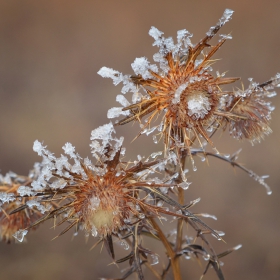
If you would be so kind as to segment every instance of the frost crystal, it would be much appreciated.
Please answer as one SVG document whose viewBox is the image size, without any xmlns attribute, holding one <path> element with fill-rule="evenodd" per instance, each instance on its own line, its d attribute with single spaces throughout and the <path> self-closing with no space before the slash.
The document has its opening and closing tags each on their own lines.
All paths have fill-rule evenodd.
<svg viewBox="0 0 280 280">
<path fill-rule="evenodd" d="M 155 39 L 153 40 L 158 40 L 164 33 L 160 31 L 155 27 L 152 26 L 150 30 L 149 31 L 149 35 Z"/>
<path fill-rule="evenodd" d="M 144 57 L 140 57 L 142 58 L 136 58 L 134 62 L 131 64 L 132 68 L 137 76 L 139 73 L 144 79 L 151 78 L 152 78 L 152 76 L 149 71 L 150 70 L 152 70 L 154 72 L 158 72 L 158 69 L 156 65 L 150 65 L 150 62 Z"/>
<path fill-rule="evenodd" d="M 107 113 L 107 118 L 115 118 L 121 116 L 119 115 L 123 115 L 127 116 L 131 113 L 129 111 L 125 111 L 121 110 L 124 108 L 122 107 L 114 107 L 110 109 L 109 109 Z"/>
<path fill-rule="evenodd" d="M 70 143 L 68 142 L 62 147 L 65 153 L 66 154 L 67 154 L 72 158 L 76 158 L 75 149 L 75 147 Z"/>
<path fill-rule="evenodd" d="M 116 101 L 120 103 L 122 106 L 126 107 L 131 105 L 129 101 L 122 95 L 117 95 L 116 97 Z"/>
<path fill-rule="evenodd" d="M 211 111 L 211 106 L 207 97 L 202 93 L 195 93 L 197 94 L 193 94 L 188 97 L 188 114 L 189 116 L 193 116 L 194 115 L 196 119 L 203 118 L 207 114 L 210 109 Z"/>
<path fill-rule="evenodd" d="M 36 207 L 43 215 L 46 211 L 50 210 L 49 209 L 42 205 L 36 200 L 30 200 L 26 202 L 26 205 L 30 208 Z"/>
<path fill-rule="evenodd" d="M 0 203 L 0 205 L 5 203 L 8 202 L 8 203 L 15 200 L 15 197 L 13 193 L 0 192 L 0 201 L 3 203 Z"/>
<path fill-rule="evenodd" d="M 25 186 L 20 186 L 17 191 L 17 193 L 21 196 L 31 196 L 35 195 L 35 193 L 32 189 L 32 188 Z"/>
<path fill-rule="evenodd" d="M 97 129 L 93 130 L 91 134 L 91 138 L 90 138 L 92 141 L 90 145 L 92 154 L 96 159 L 103 159 L 104 161 L 108 160 L 112 160 L 116 153 L 121 147 L 124 139 L 123 137 L 117 138 L 113 137 L 112 134 L 116 132 L 115 131 L 112 123 L 111 123 L 98 127 Z M 108 146 L 114 147 L 114 149 L 109 151 L 107 150 Z"/>
<path fill-rule="evenodd" d="M 179 103 L 180 101 L 180 97 L 182 92 L 187 88 L 188 84 L 188 82 L 181 84 L 177 89 L 175 92 L 174 97 L 172 101 L 173 104 Z"/>
<path fill-rule="evenodd" d="M 33 148 L 34 151 L 38 153 L 39 156 L 42 156 L 44 151 L 45 151 L 46 146 L 43 146 L 37 139 L 34 143 Z"/>
<path fill-rule="evenodd" d="M 14 235 L 13 233 L 13 237 L 18 241 L 21 242 L 23 241 L 25 236 L 28 232 L 27 230 L 18 230 Z"/>
</svg>

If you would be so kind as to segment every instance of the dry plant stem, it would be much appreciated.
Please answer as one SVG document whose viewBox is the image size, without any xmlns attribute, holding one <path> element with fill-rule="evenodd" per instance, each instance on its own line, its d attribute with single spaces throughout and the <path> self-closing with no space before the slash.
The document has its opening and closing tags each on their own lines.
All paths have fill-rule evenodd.
<svg viewBox="0 0 280 280">
<path fill-rule="evenodd" d="M 178 259 L 176 252 L 174 252 L 171 245 L 164 234 L 161 229 L 152 217 L 149 218 L 149 219 L 153 226 L 153 228 L 157 231 L 158 235 L 166 250 L 171 262 L 172 272 L 173 272 L 174 280 L 180 280 L 182 279 L 181 276 L 179 264 Z"/>
<path fill-rule="evenodd" d="M 161 280 L 162 278 L 158 272 L 147 262 L 146 262 L 143 264 L 149 268 L 147 269 L 151 269 L 149 270 L 154 274 L 157 279 Z"/>
<path fill-rule="evenodd" d="M 181 251 L 182 244 L 183 226 L 184 220 L 183 218 L 179 218 L 177 224 L 177 231 L 176 244 L 175 251 L 177 254 L 180 250 Z M 184 205 L 184 190 L 180 187 L 178 187 L 178 202 L 180 205 Z M 181 169 L 182 173 L 185 168 L 186 156 L 187 155 L 181 155 Z M 180 272 L 180 258 L 175 258 L 176 266 L 178 266 Z M 181 180 L 182 183 L 182 177 L 180 180 Z"/>
</svg>

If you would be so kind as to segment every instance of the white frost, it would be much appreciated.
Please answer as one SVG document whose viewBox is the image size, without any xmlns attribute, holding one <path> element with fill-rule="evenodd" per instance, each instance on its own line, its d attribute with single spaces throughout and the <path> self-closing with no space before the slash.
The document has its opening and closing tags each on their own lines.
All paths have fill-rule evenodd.
<svg viewBox="0 0 280 280">
<path fill-rule="evenodd" d="M 198 92 L 193 94 L 188 97 L 188 114 L 189 116 L 193 116 L 193 114 L 196 119 L 203 118 L 204 118 L 207 113 L 211 110 L 211 106 L 209 101 L 207 97 L 202 93 L 198 93 Z"/>
<path fill-rule="evenodd" d="M 175 104 L 180 102 L 180 97 L 182 92 L 187 88 L 188 84 L 188 82 L 181 84 L 176 90 L 174 96 L 173 100 L 172 98 L 172 103 Z"/>
<path fill-rule="evenodd" d="M 130 114 L 129 111 L 125 111 L 121 110 L 124 108 L 122 107 L 114 107 L 110 109 L 109 109 L 107 113 L 107 118 L 111 119 L 112 118 L 116 118 L 120 116 L 121 115 L 128 116 Z"/>
<path fill-rule="evenodd" d="M 27 230 L 18 230 L 14 235 L 13 233 L 13 237 L 18 241 L 21 242 L 23 241 L 25 236 L 28 232 Z"/>
<path fill-rule="evenodd" d="M 144 57 L 140 57 L 142 58 L 136 58 L 132 64 L 131 63 L 132 68 L 136 75 L 140 75 L 145 79 L 146 79 L 154 77 L 150 74 L 149 70 L 153 71 L 154 72 L 158 72 L 158 69 L 156 65 L 150 65 L 150 62 Z"/>
<path fill-rule="evenodd" d="M 0 192 L 0 201 L 3 203 L 9 202 L 8 203 L 15 200 L 14 194 L 12 193 Z M 0 204 L 1 206 L 1 202 Z"/>
<path fill-rule="evenodd" d="M 126 107 L 131 105 L 129 101 L 122 95 L 117 95 L 116 97 L 116 101 L 120 103 L 122 106 Z"/>
</svg>

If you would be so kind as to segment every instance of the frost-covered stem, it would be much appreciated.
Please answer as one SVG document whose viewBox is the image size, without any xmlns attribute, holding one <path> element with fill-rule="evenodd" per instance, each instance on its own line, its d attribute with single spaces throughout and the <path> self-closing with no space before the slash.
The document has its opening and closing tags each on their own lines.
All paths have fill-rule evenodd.
<svg viewBox="0 0 280 280">
<path fill-rule="evenodd" d="M 182 279 L 181 276 L 178 258 L 177 254 L 173 250 L 171 245 L 164 234 L 159 226 L 151 216 L 149 219 L 155 230 L 157 231 L 158 235 L 166 250 L 171 262 L 172 272 L 173 272 L 174 280 L 180 280 Z"/>
<path fill-rule="evenodd" d="M 184 220 L 181 218 L 179 218 L 177 224 L 177 230 L 176 243 L 175 252 L 179 252 L 181 250 L 182 244 L 183 226 Z M 179 187 L 178 188 L 178 202 L 180 205 L 184 205 L 184 192 L 183 188 Z M 186 156 L 187 155 L 181 155 L 181 163 L 180 165 L 182 170 L 181 171 L 182 173 L 185 168 Z M 175 262 L 179 263 L 177 265 L 180 269 L 180 259 L 176 257 Z M 183 181 L 181 176 L 180 179 L 180 183 Z"/>
</svg>

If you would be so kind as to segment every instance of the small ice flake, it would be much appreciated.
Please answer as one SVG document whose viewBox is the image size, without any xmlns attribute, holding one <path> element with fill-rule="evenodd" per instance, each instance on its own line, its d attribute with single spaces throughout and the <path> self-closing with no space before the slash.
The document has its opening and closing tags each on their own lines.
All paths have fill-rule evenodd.
<svg viewBox="0 0 280 280">
<path fill-rule="evenodd" d="M 129 115 L 129 111 L 125 111 L 121 110 L 124 108 L 122 107 L 114 107 L 110 109 L 109 109 L 107 113 L 107 118 L 116 118 L 120 116 L 121 115 L 129 116 L 127 115 Z"/>
<path fill-rule="evenodd" d="M 116 101 L 120 103 L 122 106 L 126 107 L 131 105 L 129 101 L 122 95 L 117 95 L 116 97 Z"/>
<path fill-rule="evenodd" d="M 226 9 L 223 14 L 222 18 L 220 20 L 221 25 L 223 25 L 231 19 L 232 15 L 234 12 L 234 11 L 230 9 Z"/>
<path fill-rule="evenodd" d="M 18 230 L 17 232 L 13 234 L 13 236 L 17 241 L 22 242 L 24 240 L 24 236 L 29 232 L 26 230 Z"/>
<path fill-rule="evenodd" d="M 156 27 L 152 26 L 150 30 L 149 31 L 149 35 L 155 39 L 153 40 L 158 40 L 164 33 L 158 30 Z"/>
<path fill-rule="evenodd" d="M 0 200 L 3 204 L 7 202 L 9 203 L 10 202 L 15 200 L 15 197 L 13 193 L 0 192 Z"/>
<path fill-rule="evenodd" d="M 226 40 L 231 39 L 232 39 L 232 37 L 229 33 L 228 35 L 223 34 L 218 35 L 221 37 L 221 40 L 226 39 Z"/>
<path fill-rule="evenodd" d="M 97 73 L 98 74 L 104 78 L 111 78 L 113 80 L 113 84 L 116 85 L 123 81 L 123 75 L 119 72 L 110 68 L 106 67 L 102 67 Z"/>
<path fill-rule="evenodd" d="M 42 156 L 45 151 L 46 146 L 43 146 L 42 143 L 37 140 L 36 140 L 33 145 L 33 151 L 37 152 L 39 156 Z"/>
<path fill-rule="evenodd" d="M 132 64 L 131 63 L 132 68 L 134 71 L 136 75 L 140 75 L 145 79 L 151 78 L 152 76 L 149 71 L 152 67 L 154 69 L 151 71 L 157 72 L 158 70 L 156 65 L 149 65 L 150 63 L 145 56 L 140 58 L 136 58 Z"/>
<path fill-rule="evenodd" d="M 114 128 L 112 123 L 110 121 L 110 123 L 103 125 L 93 130 L 92 129 L 91 136 L 90 140 L 94 140 L 98 139 L 101 140 L 108 139 L 112 139 L 112 133 L 115 132 Z"/>
<path fill-rule="evenodd" d="M 182 30 L 177 31 L 177 39 L 179 43 L 182 39 L 184 39 L 184 37 L 188 34 L 190 33 L 185 29 L 184 29 Z"/>
<path fill-rule="evenodd" d="M 68 142 L 62 147 L 65 153 L 66 154 L 70 156 L 72 158 L 76 158 L 75 149 L 75 147 L 70 143 Z"/>
<path fill-rule="evenodd" d="M 21 186 L 17 189 L 17 193 L 21 196 L 31 196 L 35 194 L 31 188 L 26 186 Z"/>
<path fill-rule="evenodd" d="M 42 205 L 36 200 L 30 200 L 26 202 L 26 205 L 30 208 L 36 207 L 43 215 L 48 209 Z"/>
</svg>

